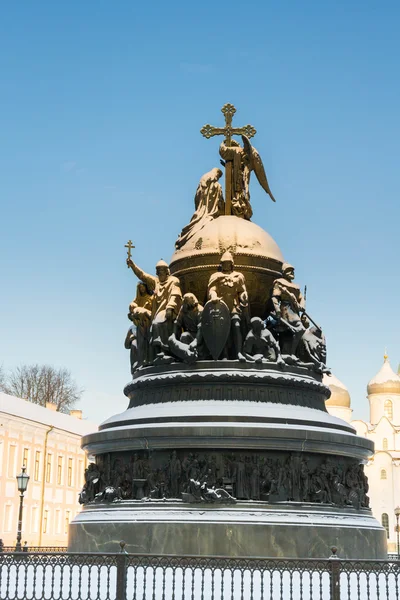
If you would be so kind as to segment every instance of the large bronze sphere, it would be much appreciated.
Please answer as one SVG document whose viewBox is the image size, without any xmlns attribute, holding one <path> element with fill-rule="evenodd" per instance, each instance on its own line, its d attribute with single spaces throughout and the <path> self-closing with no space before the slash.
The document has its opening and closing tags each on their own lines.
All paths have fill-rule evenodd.
<svg viewBox="0 0 400 600">
<path fill-rule="evenodd" d="M 180 249 L 176 251 L 172 257 L 170 265 L 171 273 L 180 279 L 183 293 L 193 292 L 201 303 L 205 303 L 207 299 L 207 286 L 210 275 L 218 269 L 221 256 L 227 249 L 233 254 L 236 270 L 244 274 L 249 295 L 252 316 L 264 316 L 266 306 L 270 293 L 273 280 L 281 276 L 284 259 L 278 246 L 270 235 L 255 223 L 233 216 L 220 216 L 212 221 L 196 234 Z"/>
</svg>

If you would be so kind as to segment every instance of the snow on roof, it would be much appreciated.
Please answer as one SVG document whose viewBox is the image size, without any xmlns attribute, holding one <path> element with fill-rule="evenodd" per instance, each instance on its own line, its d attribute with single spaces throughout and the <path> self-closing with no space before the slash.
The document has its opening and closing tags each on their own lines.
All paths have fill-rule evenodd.
<svg viewBox="0 0 400 600">
<path fill-rule="evenodd" d="M 348 392 L 347 388 L 336 376 L 332 374 L 328 375 L 329 374 L 324 374 L 323 379 L 323 383 L 328 386 L 335 386 L 344 390 Z"/>
<path fill-rule="evenodd" d="M 30 402 L 26 400 L 0 392 L 0 413 L 8 414 L 45 425 L 81 436 L 98 430 L 98 424 L 88 421 L 79 419 L 73 416 L 46 408 Z"/>
<path fill-rule="evenodd" d="M 377 374 L 370 380 L 368 384 L 368 388 L 371 386 L 384 384 L 392 381 L 395 385 L 400 387 L 400 377 L 393 370 L 390 364 L 389 358 L 385 355 L 385 359 L 383 364 L 381 368 Z"/>
</svg>

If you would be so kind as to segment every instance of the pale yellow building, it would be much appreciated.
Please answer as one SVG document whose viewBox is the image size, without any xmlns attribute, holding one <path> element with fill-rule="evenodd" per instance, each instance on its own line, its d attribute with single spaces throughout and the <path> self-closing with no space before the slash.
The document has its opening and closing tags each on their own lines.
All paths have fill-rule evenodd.
<svg viewBox="0 0 400 600">
<path fill-rule="evenodd" d="M 29 546 L 67 546 L 68 524 L 79 511 L 78 495 L 83 485 L 84 469 L 89 461 L 80 447 L 81 436 L 97 430 L 97 425 L 82 419 L 82 411 L 71 411 L 70 415 L 56 412 L 54 404 L 45 408 L 15 397 L 0 392 L 0 536 L 5 546 L 15 546 L 19 505 L 19 493 L 17 489 L 16 476 L 24 464 L 30 478 L 27 491 L 24 497 L 24 507 L 22 533 L 22 542 L 27 541 Z"/>
<path fill-rule="evenodd" d="M 366 466 L 365 471 L 368 477 L 370 502 L 373 514 L 380 521 L 387 531 L 388 543 L 388 552 L 397 552 L 397 542 L 395 509 L 400 506 L 400 376 L 394 372 L 386 355 L 383 364 L 377 375 L 370 380 L 367 387 L 367 397 L 369 401 L 370 415 L 369 421 L 357 420 L 352 420 L 351 415 L 350 396 L 346 387 L 333 376 L 324 376 L 324 381 L 331 389 L 331 397 L 326 403 L 327 409 L 330 414 L 344 419 L 354 426 L 358 435 L 366 437 L 375 443 L 375 453 Z"/>
</svg>

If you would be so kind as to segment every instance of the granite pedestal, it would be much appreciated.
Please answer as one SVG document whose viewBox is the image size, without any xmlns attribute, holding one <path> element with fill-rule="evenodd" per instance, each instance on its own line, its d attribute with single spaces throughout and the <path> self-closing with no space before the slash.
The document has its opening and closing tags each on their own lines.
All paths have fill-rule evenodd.
<svg viewBox="0 0 400 600">
<path fill-rule="evenodd" d="M 326 413 L 324 402 L 330 391 L 321 383 L 321 376 L 303 367 L 244 364 L 233 361 L 204 361 L 192 366 L 177 364 L 141 369 L 124 391 L 131 401 L 127 410 L 105 421 L 98 432 L 84 437 L 82 444 L 86 451 L 95 455 L 104 478 L 119 482 L 123 498 L 111 503 L 89 502 L 70 525 L 69 549 L 76 551 L 114 551 L 121 539 L 127 541 L 129 551 L 142 553 L 244 556 L 328 557 L 332 546 L 337 546 L 340 557 L 359 558 L 384 558 L 386 554 L 386 533 L 366 505 L 365 494 L 350 478 L 360 463 L 365 463 L 374 450 L 370 440 L 356 436 L 353 426 Z M 219 483 L 237 498 L 237 503 L 228 505 L 205 502 L 185 503 L 181 498 L 183 475 L 196 461 L 207 465 L 218 474 Z M 124 475 L 144 465 L 155 474 L 171 473 L 171 459 L 180 473 L 176 480 L 159 484 L 159 496 L 176 494 L 176 498 L 149 498 L 152 481 L 148 474 L 147 494 L 142 480 L 140 499 L 131 480 L 124 483 Z M 274 464 L 276 475 L 268 475 L 269 464 Z M 248 485 L 240 483 L 241 472 Z"/>
<path fill-rule="evenodd" d="M 368 510 L 357 511 L 350 508 L 343 510 L 299 503 L 271 505 L 252 501 L 227 507 L 204 505 L 189 505 L 176 501 L 147 502 L 127 501 L 117 505 L 107 506 L 94 505 L 86 507 L 75 519 L 70 532 L 69 548 L 74 551 L 117 552 L 121 540 L 125 540 L 127 552 L 143 554 L 217 556 L 309 557 L 313 558 L 330 557 L 332 545 L 338 547 L 338 555 L 342 558 L 386 558 L 386 535 Z"/>
</svg>

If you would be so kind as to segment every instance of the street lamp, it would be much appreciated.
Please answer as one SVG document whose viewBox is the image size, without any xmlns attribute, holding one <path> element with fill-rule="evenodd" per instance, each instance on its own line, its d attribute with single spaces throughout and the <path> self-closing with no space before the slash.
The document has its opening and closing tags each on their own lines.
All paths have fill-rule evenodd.
<svg viewBox="0 0 400 600">
<path fill-rule="evenodd" d="M 399 536 L 399 522 L 400 512 L 400 508 L 399 506 L 395 508 L 396 523 L 397 541 L 397 556 L 398 560 L 400 559 L 400 555 Z"/>
<path fill-rule="evenodd" d="M 23 498 L 27 488 L 30 477 L 26 473 L 26 468 L 24 465 L 20 474 L 16 476 L 18 489 L 20 493 L 20 501 L 18 521 L 17 538 L 15 551 L 22 552 L 21 540 L 22 536 L 22 527 L 23 505 Z"/>
</svg>

